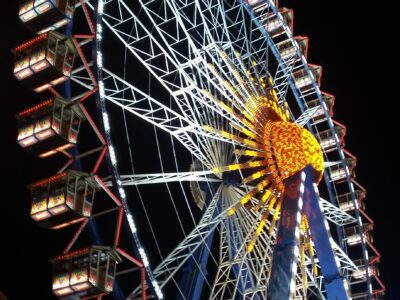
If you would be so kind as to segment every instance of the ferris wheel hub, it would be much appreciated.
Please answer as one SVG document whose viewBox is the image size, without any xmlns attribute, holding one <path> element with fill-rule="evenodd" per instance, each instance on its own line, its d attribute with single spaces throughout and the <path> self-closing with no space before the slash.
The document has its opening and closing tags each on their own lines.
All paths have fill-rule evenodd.
<svg viewBox="0 0 400 300">
<path fill-rule="evenodd" d="M 306 129 L 294 123 L 284 122 L 267 122 L 264 134 L 266 150 L 268 152 L 272 152 L 275 159 L 274 160 L 283 179 L 287 178 L 303 169 L 310 163 L 314 172 L 315 181 L 319 182 L 322 178 L 324 167 L 323 156 L 321 148 L 315 137 Z"/>
</svg>

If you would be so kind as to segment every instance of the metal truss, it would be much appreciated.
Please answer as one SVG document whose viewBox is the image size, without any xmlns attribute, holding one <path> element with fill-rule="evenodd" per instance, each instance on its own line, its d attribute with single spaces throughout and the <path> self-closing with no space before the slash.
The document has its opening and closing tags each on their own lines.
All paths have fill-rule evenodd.
<svg viewBox="0 0 400 300">
<path fill-rule="evenodd" d="M 161 14 L 157 8 L 158 16 L 150 12 L 149 5 L 154 5 L 155 1 L 141 2 L 142 8 L 147 14 L 157 32 L 158 36 L 147 28 L 127 4 L 122 0 L 104 3 L 105 12 L 118 10 L 121 14 L 111 16 L 104 12 L 103 20 L 105 24 L 134 56 L 139 60 L 160 83 L 172 97 L 179 108 L 181 114 L 193 122 L 203 124 L 205 119 L 204 114 L 208 115 L 206 108 L 215 115 L 214 119 L 217 115 L 241 126 L 247 126 L 232 115 L 228 115 L 224 109 L 215 101 L 208 100 L 204 95 L 204 87 L 200 86 L 193 78 L 193 72 L 198 71 L 200 76 L 203 76 L 205 82 L 222 93 L 220 86 L 214 83 L 206 66 L 206 62 L 201 58 L 199 49 L 194 48 L 187 35 L 181 33 L 183 29 L 177 18 L 177 14 L 169 9 L 164 3 L 160 3 L 163 9 Z M 176 34 L 169 32 L 167 41 L 166 33 L 159 27 L 165 24 L 175 24 Z M 202 62 L 202 67 L 194 66 L 195 62 Z M 184 57 L 181 52 L 187 53 Z M 179 51 L 173 51 L 177 47 Z"/>
<path fill-rule="evenodd" d="M 322 206 L 325 217 L 327 219 L 335 224 L 339 226 L 342 226 L 357 222 L 357 221 L 354 217 L 343 211 L 341 209 L 322 198 L 320 198 L 320 202 Z"/>
<path fill-rule="evenodd" d="M 218 269 L 211 292 L 210 299 L 232 299 L 236 297 L 251 299 L 257 295 L 265 298 L 267 289 L 269 270 L 271 262 L 272 246 L 274 236 L 267 235 L 267 230 L 270 224 L 266 224 L 266 229 L 261 234 L 251 254 L 247 252 L 246 247 L 259 221 L 260 215 L 251 210 L 242 209 L 237 212 L 237 215 L 223 221 L 220 225 L 220 256 Z M 233 199 L 240 199 L 244 191 L 236 189 L 235 194 L 225 199 L 223 207 L 230 208 Z"/>
<path fill-rule="evenodd" d="M 334 240 L 330 240 L 333 247 L 333 249 L 340 264 L 340 269 L 343 275 L 344 274 L 351 274 L 354 272 L 360 270 L 348 256 L 337 244 Z"/>
<path fill-rule="evenodd" d="M 101 93 L 107 101 L 173 136 L 197 159 L 205 166 L 206 171 L 125 175 L 121 176 L 121 185 L 138 185 L 188 181 L 220 182 L 210 170 L 228 158 L 234 145 L 242 145 L 233 139 L 223 137 L 203 129 L 206 124 L 233 134 L 238 132 L 234 127 L 251 129 L 242 120 L 220 103 L 227 103 L 239 110 L 248 110 L 244 99 L 263 95 L 263 90 L 256 80 L 269 76 L 268 48 L 275 54 L 278 66 L 274 76 L 274 87 L 282 105 L 289 86 L 303 103 L 302 114 L 295 122 L 301 126 L 309 125 L 319 106 L 308 109 L 305 104 L 312 97 L 321 97 L 318 87 L 313 91 L 303 92 L 295 86 L 293 71 L 305 67 L 311 79 L 315 81 L 290 31 L 272 1 L 265 1 L 265 10 L 254 13 L 247 4 L 243 6 L 243 1 L 189 0 L 139 0 L 135 2 L 120 0 L 104 0 L 103 25 L 127 50 L 129 57 L 137 59 L 169 95 L 170 99 L 157 100 L 132 84 L 111 67 L 103 69 L 103 79 L 99 84 Z M 218 211 L 219 198 L 239 200 L 230 188 L 220 186 L 196 227 L 153 272 L 161 287 L 166 285 L 213 231 L 218 231 L 221 239 L 218 273 L 212 288 L 212 297 L 216 299 L 241 295 L 251 298 L 266 292 L 273 241 L 273 237 L 262 233 L 252 253 L 246 253 L 245 245 L 260 216 L 242 208 L 235 217 L 228 218 Z M 271 17 L 277 17 L 284 31 L 282 41 L 290 43 L 295 50 L 290 56 L 282 56 L 273 39 L 269 36 L 267 22 Z M 325 217 L 336 225 L 341 226 L 352 223 L 357 220 L 321 198 Z M 354 265 L 338 245 L 335 251 L 344 271 L 349 272 Z M 316 294 L 322 295 L 322 278 L 316 278 L 309 272 L 310 282 Z M 76 72 L 72 77 L 73 81 L 87 88 L 91 88 L 89 80 Z M 235 278 L 232 274 L 236 268 L 245 275 Z M 299 289 L 295 297 L 300 297 L 302 293 Z M 234 203 L 224 203 L 226 208 Z M 251 285 L 251 289 L 239 289 Z M 302 278 L 298 278 L 299 286 Z"/>
<path fill-rule="evenodd" d="M 309 108 L 303 112 L 301 116 L 295 121 L 295 123 L 302 127 L 306 125 L 312 118 L 316 112 L 320 109 L 320 106 L 314 106 L 316 107 Z"/>
<path fill-rule="evenodd" d="M 193 172 L 189 172 L 167 173 L 149 174 L 133 175 L 121 175 L 122 185 L 126 186 L 133 185 L 156 184 L 158 183 L 179 182 L 187 181 L 204 182 L 221 182 L 221 179 L 212 176 L 214 172 L 210 171 L 195 171 Z"/>
<path fill-rule="evenodd" d="M 182 144 L 198 159 L 206 166 L 210 169 L 217 165 L 222 160 L 218 155 L 219 149 L 225 149 L 228 153 L 227 144 L 231 144 L 242 145 L 242 144 L 229 138 L 222 137 L 214 133 L 207 131 L 201 126 L 193 122 L 147 94 L 143 92 L 107 69 L 103 69 L 104 73 L 103 79 L 101 83 L 104 94 L 104 98 L 108 101 L 118 106 L 128 112 L 165 131 L 174 137 Z M 218 145 L 219 142 L 224 142 L 223 145 Z"/>
<path fill-rule="evenodd" d="M 91 77 L 88 74 L 86 70 L 86 68 L 84 65 L 77 68 L 72 69 L 71 80 L 74 82 L 87 89 L 88 90 L 92 90 L 96 87 L 93 83 L 93 81 Z"/>
<path fill-rule="evenodd" d="M 276 74 L 274 78 L 274 88 L 275 88 L 277 92 L 277 96 L 279 100 L 279 104 L 283 104 L 286 100 L 286 96 L 289 84 L 289 79 L 295 64 L 295 62 L 297 59 L 297 54 L 295 54 L 291 56 L 291 57 L 287 59 L 281 58 L 279 62 Z"/>
</svg>

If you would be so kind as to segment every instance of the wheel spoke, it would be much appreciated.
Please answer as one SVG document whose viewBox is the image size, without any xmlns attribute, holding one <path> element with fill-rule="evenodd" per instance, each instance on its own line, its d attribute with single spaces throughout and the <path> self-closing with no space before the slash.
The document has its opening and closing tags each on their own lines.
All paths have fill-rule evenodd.
<svg viewBox="0 0 400 300">
<path fill-rule="evenodd" d="M 147 174 L 143 174 L 139 175 L 135 174 L 131 175 L 121 175 L 122 186 L 123 185 L 127 186 L 132 185 L 136 185 L 153 184 L 173 182 L 182 182 L 186 181 L 197 182 L 221 182 L 221 179 L 212 176 L 214 172 L 210 171 L 198 171 L 196 172 L 189 172 L 169 173 Z"/>
</svg>

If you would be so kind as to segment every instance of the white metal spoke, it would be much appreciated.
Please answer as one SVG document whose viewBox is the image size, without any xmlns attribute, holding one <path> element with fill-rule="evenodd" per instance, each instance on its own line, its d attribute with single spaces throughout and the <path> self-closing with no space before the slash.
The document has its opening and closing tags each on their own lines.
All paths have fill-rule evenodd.
<svg viewBox="0 0 400 300">
<path fill-rule="evenodd" d="M 314 106 L 316 107 L 309 108 L 303 112 L 301 116 L 295 121 L 295 123 L 302 127 L 308 123 L 309 121 L 320 108 L 320 106 Z"/>
<path fill-rule="evenodd" d="M 277 91 L 277 94 L 279 101 L 280 99 L 279 103 L 282 104 L 286 101 L 286 96 L 287 90 L 289 86 L 289 82 L 290 76 L 294 67 L 296 59 L 296 55 L 292 55 L 289 59 L 283 59 L 282 57 L 279 63 L 277 71 L 274 78 L 274 87 Z"/>
<path fill-rule="evenodd" d="M 201 3 L 197 1 L 168 1 L 177 14 L 177 19 L 180 25 L 184 28 L 184 32 L 187 33 L 188 41 L 192 41 L 191 45 L 194 47 L 197 43 L 203 51 L 195 53 L 203 53 L 208 55 L 203 57 L 203 62 L 208 57 L 212 59 L 213 63 L 218 65 L 220 74 L 224 75 L 223 78 L 230 82 L 231 86 L 235 86 L 236 91 L 234 92 L 227 86 L 221 76 L 218 76 L 220 85 L 227 87 L 225 92 L 230 94 L 232 101 L 237 101 L 240 105 L 242 102 L 241 98 L 236 96 L 236 93 L 241 93 L 242 97 L 251 97 L 247 91 L 245 86 L 238 73 L 239 70 L 245 71 L 241 73 L 246 77 L 247 76 L 246 69 L 241 68 L 240 63 L 237 67 L 228 57 L 228 54 L 223 51 L 230 48 L 230 52 L 234 53 L 235 49 L 232 47 L 228 32 L 225 29 L 224 15 L 221 10 L 221 6 L 217 4 L 215 0 L 210 1 L 202 1 Z M 205 39 L 196 40 L 201 31 Z M 254 93 L 258 93 L 254 86 L 250 85 Z M 205 82 L 209 83 L 210 79 Z M 206 18 L 209 14 L 210 18 Z M 215 72 L 212 72 L 215 76 Z"/>
<path fill-rule="evenodd" d="M 339 164 L 343 162 L 341 161 L 325 161 L 324 163 L 324 167 L 325 169 Z"/>
<path fill-rule="evenodd" d="M 268 45 L 265 36 L 259 31 L 254 29 L 254 23 L 243 22 L 248 14 L 247 10 L 241 1 L 222 1 L 222 3 L 216 8 L 221 10 L 221 14 L 224 19 L 223 28 L 229 37 L 232 44 L 237 51 L 238 48 L 245 66 L 241 68 L 245 70 L 250 70 L 257 79 L 260 80 L 260 78 L 269 74 L 268 65 Z M 212 27 L 216 27 L 215 23 Z"/>
<path fill-rule="evenodd" d="M 196 172 L 188 172 L 168 173 L 148 174 L 144 174 L 136 175 L 138 174 L 128 175 L 121 175 L 122 186 L 123 185 L 127 186 L 132 185 L 157 184 L 159 183 L 178 182 L 191 181 L 200 182 L 221 182 L 221 179 L 214 177 L 212 171 L 198 171 Z"/>
<path fill-rule="evenodd" d="M 137 88 L 109 70 L 104 69 L 104 75 L 102 83 L 104 88 L 104 93 L 106 98 L 113 103 L 138 116 L 142 116 L 151 124 L 161 127 L 169 133 L 186 128 L 195 126 L 195 124 L 178 113 Z"/>
<path fill-rule="evenodd" d="M 342 274 L 350 274 L 354 272 L 360 270 L 348 256 L 337 244 L 334 240 L 331 240 L 332 247 L 334 251 L 336 256 L 338 259 L 340 263 L 340 269 Z"/>
<path fill-rule="evenodd" d="M 71 80 L 83 87 L 89 90 L 92 90 L 94 87 L 93 83 L 92 78 L 88 75 L 86 67 L 83 64 L 83 66 L 76 68 L 73 69 L 71 77 Z"/>
<path fill-rule="evenodd" d="M 325 218 L 334 223 L 337 225 L 342 226 L 357 222 L 357 220 L 353 217 L 339 208 L 325 200 L 321 198 L 320 197 L 320 202 L 322 206 L 324 215 L 325 215 Z"/>
<path fill-rule="evenodd" d="M 167 132 L 173 136 L 180 142 L 199 160 L 210 169 L 218 165 L 219 160 L 214 156 L 216 152 L 212 146 L 214 139 L 226 143 L 241 144 L 231 139 L 223 137 L 214 133 L 206 131 L 204 128 L 199 126 L 155 99 L 146 94 L 107 69 L 103 69 L 105 75 L 101 84 L 105 99 L 153 125 Z"/>
<path fill-rule="evenodd" d="M 291 38 L 291 33 L 281 14 L 278 11 L 272 0 L 266 0 L 263 5 L 263 9 L 259 8 L 255 12 L 248 8 L 248 11 L 254 19 L 258 21 L 263 26 L 255 26 L 254 31 L 261 31 L 264 38 L 268 43 L 278 60 L 279 61 L 277 70 L 274 79 L 274 86 L 277 92 L 278 99 L 280 99 L 280 103 L 284 102 L 286 97 L 286 93 L 289 86 L 289 80 L 295 65 L 295 63 L 299 58 L 300 51 L 298 45 Z M 277 49 L 272 37 L 271 37 L 268 30 L 279 27 L 283 31 L 280 35 L 280 43 L 289 43 L 293 51 L 288 55 L 281 55 L 280 51 Z"/>
</svg>

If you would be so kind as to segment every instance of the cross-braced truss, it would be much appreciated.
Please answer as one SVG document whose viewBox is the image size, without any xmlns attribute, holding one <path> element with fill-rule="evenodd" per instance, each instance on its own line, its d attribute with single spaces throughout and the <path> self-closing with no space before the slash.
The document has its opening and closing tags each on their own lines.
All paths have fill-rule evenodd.
<svg viewBox="0 0 400 300">
<path fill-rule="evenodd" d="M 327 108 L 323 101 L 315 78 L 291 33 L 289 26 L 272 1 L 252 1 L 196 0 L 103 0 L 102 5 L 102 16 L 98 23 L 105 38 L 109 36 L 111 43 L 100 42 L 102 79 L 99 83 L 101 93 L 108 106 L 119 109 L 124 120 L 124 135 L 130 140 L 130 130 L 126 120 L 133 116 L 144 121 L 154 129 L 161 168 L 160 172 L 137 174 L 133 169 L 132 149 L 127 150 L 131 158 L 132 171 L 118 176 L 121 186 L 134 186 L 142 200 L 141 186 L 165 185 L 183 233 L 183 238 L 166 257 L 161 256 L 161 262 L 152 272 L 161 289 L 171 283 L 184 298 L 185 292 L 179 283 L 179 275 L 186 263 L 201 251 L 214 252 L 209 259 L 216 272 L 209 272 L 204 269 L 207 265 L 195 264 L 209 289 L 209 298 L 216 299 L 242 297 L 249 299 L 266 299 L 275 235 L 267 232 L 272 225 L 267 221 L 252 251 L 248 252 L 246 248 L 262 216 L 260 212 L 242 207 L 231 217 L 225 211 L 238 203 L 252 187 L 247 185 L 235 185 L 220 172 L 216 171 L 218 167 L 240 162 L 240 155 L 234 150 L 248 144 L 246 140 L 236 138 L 240 133 L 257 134 L 248 121 L 253 114 L 248 104 L 266 96 L 268 88 L 274 90 L 277 103 L 287 111 L 293 122 L 317 132 L 314 118 L 321 108 L 328 117 Z M 305 276 L 296 275 L 295 299 L 299 299 L 313 293 L 323 300 L 325 296 L 324 279 L 313 271 L 319 267 L 317 257 L 306 255 L 303 265 Z M 321 198 L 320 203 L 326 219 L 339 228 L 359 221 L 332 203 Z M 199 221 L 194 221 L 186 182 L 198 182 L 197 188 L 210 197 Z M 193 222 L 191 231 L 184 228 L 176 203 L 182 200 L 174 198 L 169 184 L 179 184 Z M 358 269 L 342 248 L 331 241 L 343 276 L 349 278 Z M 158 132 L 167 133 L 171 138 L 171 159 L 177 169 L 168 173 L 164 168 L 164 154 L 159 142 Z M 201 167 L 189 171 L 189 166 L 179 167 L 175 141 L 182 146 Z M 133 60 L 148 74 L 149 86 L 144 88 L 134 83 L 137 75 L 129 65 Z M 112 49 L 112 43 L 124 50 L 120 66 L 115 66 L 107 57 Z M 296 100 L 301 101 L 299 116 L 295 116 L 286 101 L 289 91 Z M 89 79 L 76 72 L 71 79 L 85 87 L 90 87 Z M 151 223 L 151 210 L 145 200 L 141 203 L 147 219 Z M 109 125 L 115 121 L 104 117 L 106 130 L 116 133 Z M 311 98 L 320 100 L 320 104 L 312 107 L 305 105 Z M 149 229 L 161 254 L 153 228 L 158 224 L 150 224 Z M 209 237 L 215 233 L 218 247 L 209 244 Z M 302 69 L 305 77 L 301 83 L 296 76 Z M 134 297 L 142 293 L 138 287 L 130 297 Z M 254 124 L 262 126 L 263 119 L 255 119 Z M 337 144 L 341 162 L 345 158 Z M 278 46 L 286 43 L 286 53 Z M 311 87 L 304 90 L 304 81 Z M 239 171 L 237 176 L 243 179 L 244 175 Z M 328 159 L 326 167 L 333 166 Z M 278 31 L 280 41 L 275 40 Z"/>
</svg>

